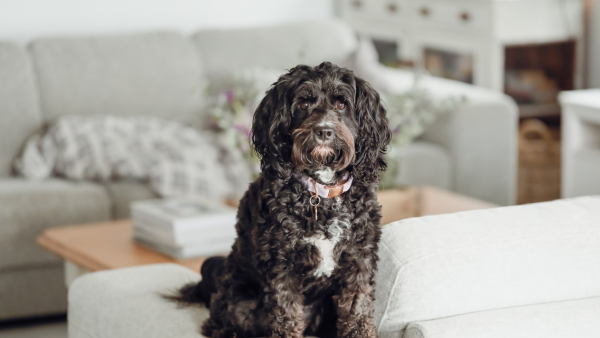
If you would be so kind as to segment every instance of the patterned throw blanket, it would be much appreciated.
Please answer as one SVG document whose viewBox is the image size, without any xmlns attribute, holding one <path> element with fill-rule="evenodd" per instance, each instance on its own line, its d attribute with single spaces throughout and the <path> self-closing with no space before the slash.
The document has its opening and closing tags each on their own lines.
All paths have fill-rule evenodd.
<svg viewBox="0 0 600 338">
<path fill-rule="evenodd" d="M 52 176 L 61 176 L 75 180 L 84 180 L 107 181 L 121 179 L 134 179 L 146 181 L 154 191 L 163 196 L 199 195 L 220 199 L 234 196 L 246 189 L 249 179 L 249 172 L 242 159 L 240 154 L 220 151 L 214 139 L 199 130 L 174 122 L 151 117 L 77 116 L 67 116 L 58 120 L 42 133 L 33 136 L 28 140 L 22 155 L 15 164 L 16 169 L 22 176 L 32 179 L 43 179 Z"/>
</svg>

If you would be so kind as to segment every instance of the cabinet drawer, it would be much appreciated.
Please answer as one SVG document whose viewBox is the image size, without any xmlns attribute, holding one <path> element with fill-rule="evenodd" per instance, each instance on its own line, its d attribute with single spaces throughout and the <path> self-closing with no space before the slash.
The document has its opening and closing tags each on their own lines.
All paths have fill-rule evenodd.
<svg viewBox="0 0 600 338">
<path fill-rule="evenodd" d="M 367 18 L 384 19 L 405 21 L 409 11 L 406 0 L 342 0 L 342 8 L 344 16 L 348 16 L 356 18 L 362 17 Z"/>
<path fill-rule="evenodd" d="M 491 7 L 488 3 L 474 2 L 458 2 L 416 1 L 413 8 L 414 12 L 413 15 L 415 24 L 436 26 L 453 29 L 470 30 L 491 29 L 492 23 Z"/>
</svg>

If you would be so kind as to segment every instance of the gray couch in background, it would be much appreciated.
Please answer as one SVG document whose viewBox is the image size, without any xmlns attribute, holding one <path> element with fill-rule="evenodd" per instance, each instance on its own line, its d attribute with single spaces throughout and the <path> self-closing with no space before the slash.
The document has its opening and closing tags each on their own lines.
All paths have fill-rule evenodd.
<svg viewBox="0 0 600 338">
<path fill-rule="evenodd" d="M 27 48 L 7 42 L 0 42 L 0 320 L 65 312 L 67 306 L 62 261 L 36 245 L 35 239 L 45 228 L 128 217 L 130 201 L 155 197 L 154 193 L 139 182 L 73 182 L 60 179 L 29 181 L 14 176 L 11 166 L 29 136 L 57 117 L 70 114 L 149 115 L 176 120 L 195 126 L 202 125 L 203 82 L 208 79 L 215 88 L 226 88 L 233 71 L 253 66 L 286 69 L 300 63 L 315 65 L 325 60 L 344 65 L 357 49 L 357 40 L 349 26 L 337 21 L 292 24 L 275 27 L 229 30 L 206 30 L 197 32 L 190 38 L 175 32 L 154 32 L 118 36 L 43 38 L 31 42 Z M 502 94 L 446 80 L 427 78 L 424 84 L 436 93 L 459 93 L 470 98 L 468 105 L 438 121 L 407 153 L 408 160 L 402 164 L 402 182 L 416 184 L 428 183 L 503 205 L 514 203 L 516 168 L 516 109 L 514 103 Z M 390 70 L 390 74 L 400 89 L 412 85 L 411 73 Z"/>
</svg>

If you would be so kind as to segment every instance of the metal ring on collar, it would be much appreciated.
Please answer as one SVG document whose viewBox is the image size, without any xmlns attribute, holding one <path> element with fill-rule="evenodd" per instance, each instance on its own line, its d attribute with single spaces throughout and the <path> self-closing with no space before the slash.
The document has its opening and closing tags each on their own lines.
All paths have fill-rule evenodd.
<svg viewBox="0 0 600 338">
<path fill-rule="evenodd" d="M 317 205 L 317 207 L 320 203 L 320 196 L 315 196 L 311 196 L 309 200 L 310 205 L 313 206 Z M 316 204 L 313 204 L 312 199 L 313 201 L 313 197 L 316 197 L 317 199 L 317 200 Z"/>
</svg>

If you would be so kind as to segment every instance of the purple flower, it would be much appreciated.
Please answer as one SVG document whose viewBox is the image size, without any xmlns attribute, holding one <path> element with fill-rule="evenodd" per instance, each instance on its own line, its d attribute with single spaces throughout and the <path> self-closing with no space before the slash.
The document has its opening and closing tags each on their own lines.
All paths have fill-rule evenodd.
<svg viewBox="0 0 600 338">
<path fill-rule="evenodd" d="M 251 133 L 249 128 L 248 127 L 241 124 L 234 124 L 234 129 L 240 132 L 245 134 L 249 138 Z"/>
<path fill-rule="evenodd" d="M 231 90 L 227 90 L 226 92 L 225 90 L 226 99 L 228 104 L 231 105 L 234 103 L 234 92 Z"/>
</svg>

